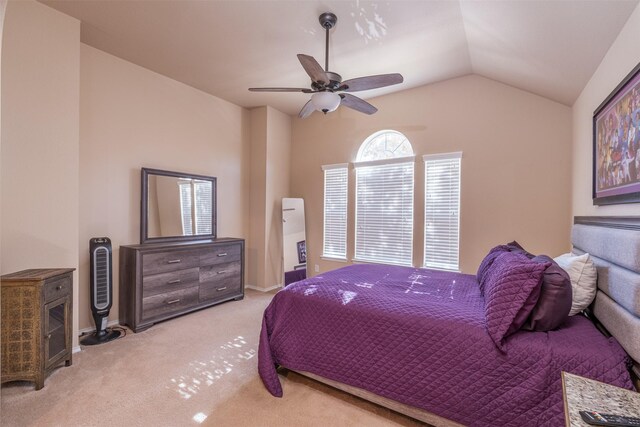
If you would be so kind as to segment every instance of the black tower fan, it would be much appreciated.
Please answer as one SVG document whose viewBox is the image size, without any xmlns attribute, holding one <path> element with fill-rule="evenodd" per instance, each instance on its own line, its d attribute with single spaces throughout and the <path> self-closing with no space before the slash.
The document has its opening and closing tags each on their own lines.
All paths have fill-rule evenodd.
<svg viewBox="0 0 640 427">
<path fill-rule="evenodd" d="M 80 341 L 84 345 L 92 345 L 101 344 L 116 339 L 121 335 L 120 331 L 107 329 L 108 316 L 112 303 L 112 251 L 110 239 L 105 237 L 90 239 L 90 281 L 91 307 L 92 313 L 96 326 L 96 332 Z"/>
</svg>

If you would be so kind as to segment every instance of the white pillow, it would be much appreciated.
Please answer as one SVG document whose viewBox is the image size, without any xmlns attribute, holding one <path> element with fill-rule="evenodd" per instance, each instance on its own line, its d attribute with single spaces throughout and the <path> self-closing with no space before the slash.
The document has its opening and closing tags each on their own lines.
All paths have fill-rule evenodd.
<svg viewBox="0 0 640 427">
<path fill-rule="evenodd" d="M 554 258 L 554 261 L 569 274 L 572 286 L 572 306 L 569 315 L 572 316 L 579 313 L 590 305 L 595 296 L 597 288 L 597 271 L 588 253 L 581 255 L 575 255 L 571 253 L 567 253 Z"/>
</svg>

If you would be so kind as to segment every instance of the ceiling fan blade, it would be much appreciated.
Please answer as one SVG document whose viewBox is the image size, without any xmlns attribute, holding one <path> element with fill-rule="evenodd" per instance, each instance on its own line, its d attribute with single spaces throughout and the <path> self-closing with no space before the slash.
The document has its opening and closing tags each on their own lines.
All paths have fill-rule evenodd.
<svg viewBox="0 0 640 427">
<path fill-rule="evenodd" d="M 330 80 L 324 70 L 316 60 L 311 56 L 302 54 L 298 54 L 297 56 L 301 64 L 307 73 L 311 78 L 313 82 L 328 84 Z"/>
<path fill-rule="evenodd" d="M 289 88 L 275 87 L 272 87 L 268 88 L 251 88 L 247 89 L 250 91 L 257 92 L 300 92 L 309 93 L 314 92 L 310 89 L 304 88 Z"/>
<path fill-rule="evenodd" d="M 341 105 L 348 107 L 363 113 L 371 115 L 377 112 L 377 108 L 365 101 L 353 95 L 347 94 L 349 93 L 340 94 L 341 99 L 342 97 Z"/>
<path fill-rule="evenodd" d="M 300 111 L 298 117 L 303 119 L 307 117 L 312 114 L 315 110 L 315 108 L 311 102 L 311 100 L 309 100 L 303 107 Z"/>
<path fill-rule="evenodd" d="M 374 75 L 347 80 L 342 83 L 339 90 L 343 90 L 347 92 L 353 92 L 367 90 L 389 86 L 401 83 L 403 82 L 403 76 L 397 72 L 392 74 Z"/>
</svg>

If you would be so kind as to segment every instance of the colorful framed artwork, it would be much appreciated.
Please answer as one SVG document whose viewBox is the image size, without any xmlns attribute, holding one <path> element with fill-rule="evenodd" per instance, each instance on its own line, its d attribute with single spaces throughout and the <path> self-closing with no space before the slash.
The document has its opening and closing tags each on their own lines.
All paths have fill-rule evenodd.
<svg viewBox="0 0 640 427">
<path fill-rule="evenodd" d="M 298 260 L 299 264 L 301 264 L 306 263 L 306 241 L 304 240 L 297 243 Z"/>
<path fill-rule="evenodd" d="M 593 118 L 593 205 L 602 205 L 640 202 L 640 64 L 638 64 L 613 91 L 595 111 Z"/>
</svg>

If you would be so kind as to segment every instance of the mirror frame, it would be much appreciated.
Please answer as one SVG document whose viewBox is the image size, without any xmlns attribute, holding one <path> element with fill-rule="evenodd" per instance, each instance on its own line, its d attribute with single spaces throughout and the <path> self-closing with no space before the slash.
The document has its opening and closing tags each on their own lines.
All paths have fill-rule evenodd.
<svg viewBox="0 0 640 427">
<path fill-rule="evenodd" d="M 216 239 L 217 235 L 217 178 L 215 177 L 185 173 L 147 168 L 141 168 L 141 191 L 140 244 L 182 241 L 192 241 Z M 154 175 L 167 176 L 179 178 L 194 179 L 208 181 L 212 182 L 212 233 L 204 235 L 186 236 L 148 237 L 148 179 L 149 175 Z"/>
</svg>

